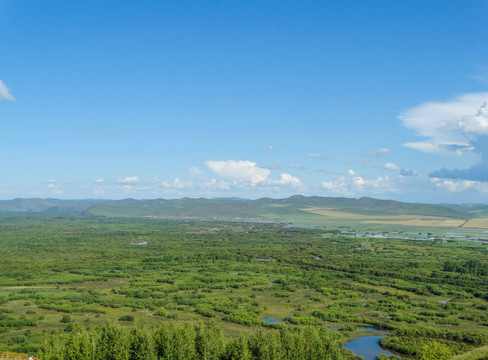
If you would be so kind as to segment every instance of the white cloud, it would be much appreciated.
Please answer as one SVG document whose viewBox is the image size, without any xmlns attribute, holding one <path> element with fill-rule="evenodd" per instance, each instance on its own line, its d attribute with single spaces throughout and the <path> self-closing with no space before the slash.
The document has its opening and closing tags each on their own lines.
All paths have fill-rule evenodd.
<svg viewBox="0 0 488 360">
<path fill-rule="evenodd" d="M 215 179 L 213 179 L 209 182 L 207 182 L 203 184 L 203 187 L 210 191 L 219 190 L 230 190 L 230 184 L 226 182 L 222 181 L 220 181 L 220 182 Z"/>
<path fill-rule="evenodd" d="M 337 193 L 345 194 L 349 192 L 348 185 L 346 181 L 345 177 L 341 176 L 337 178 L 337 179 L 329 181 L 322 181 L 321 184 L 322 188 Z"/>
<path fill-rule="evenodd" d="M 266 184 L 275 185 L 280 185 L 291 186 L 295 188 L 302 185 L 298 178 L 291 175 L 289 174 L 283 173 L 280 175 L 280 179 L 276 180 L 268 180 L 267 179 Z"/>
<path fill-rule="evenodd" d="M 51 194 L 56 196 L 61 195 L 65 192 L 64 191 L 60 189 L 58 185 L 56 184 L 56 180 L 54 179 L 48 179 L 43 181 L 46 183 L 46 188 L 50 190 Z"/>
<path fill-rule="evenodd" d="M 433 178 L 431 182 L 435 183 L 436 187 L 449 192 L 461 192 L 470 191 L 480 193 L 484 193 L 484 194 L 488 193 L 488 182 L 477 181 L 467 180 L 453 180 L 447 179 L 441 180 L 437 178 Z"/>
<path fill-rule="evenodd" d="M 272 145 L 268 145 L 267 148 L 267 150 L 272 151 L 276 150 L 274 149 L 276 148 Z"/>
<path fill-rule="evenodd" d="M 104 179 L 95 179 L 94 182 L 97 183 L 103 183 L 104 181 Z"/>
<path fill-rule="evenodd" d="M 210 169 L 218 175 L 239 182 L 248 182 L 251 186 L 255 186 L 266 181 L 271 172 L 269 169 L 257 167 L 255 162 L 247 161 L 240 161 L 229 160 L 225 161 L 207 161 L 206 164 Z"/>
<path fill-rule="evenodd" d="M 428 138 L 420 141 L 405 143 L 404 146 L 416 149 L 427 153 L 442 154 L 454 154 L 461 155 L 466 151 L 472 151 L 474 148 L 471 142 L 481 135 L 488 135 L 488 93 L 472 93 L 459 96 L 451 101 L 443 102 L 430 102 L 419 105 L 406 111 L 399 117 L 405 126 L 415 131 L 417 135 Z"/>
<path fill-rule="evenodd" d="M 118 179 L 117 181 L 118 183 L 127 184 L 132 184 L 137 183 L 139 182 L 139 178 L 137 176 L 134 176 L 130 177 L 126 177 L 122 179 Z"/>
<path fill-rule="evenodd" d="M 13 101 L 16 99 L 10 94 L 9 90 L 3 82 L 4 81 L 0 80 L 0 101 L 2 100 L 6 100 Z"/>
<path fill-rule="evenodd" d="M 392 170 L 398 170 L 400 169 L 396 164 L 392 163 L 386 163 L 384 166 L 385 169 Z"/>
<path fill-rule="evenodd" d="M 488 134 L 488 100 L 486 100 L 478 110 L 477 114 L 473 117 L 468 117 L 464 118 L 459 121 L 459 126 L 463 129 L 468 133 L 483 134 Z"/>
<path fill-rule="evenodd" d="M 162 187 L 169 189 L 182 189 L 191 188 L 194 186 L 193 182 L 189 181 L 186 182 L 181 180 L 177 178 L 175 178 L 173 182 L 164 181 L 161 183 Z"/>
<path fill-rule="evenodd" d="M 321 187 L 324 189 L 332 192 L 350 196 L 366 194 L 378 194 L 392 192 L 399 192 L 388 176 L 372 178 L 366 178 L 360 175 L 351 169 L 348 172 L 347 176 L 341 176 L 333 180 L 321 182 Z"/>
</svg>

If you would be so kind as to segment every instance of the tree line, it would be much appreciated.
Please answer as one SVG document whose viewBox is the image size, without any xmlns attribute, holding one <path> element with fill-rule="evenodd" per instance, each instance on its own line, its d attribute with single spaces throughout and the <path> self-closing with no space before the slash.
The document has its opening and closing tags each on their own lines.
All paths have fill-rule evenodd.
<svg viewBox="0 0 488 360">
<path fill-rule="evenodd" d="M 311 326 L 285 327 L 279 329 L 259 330 L 249 335 L 242 333 L 231 339 L 226 339 L 219 325 L 214 321 L 196 324 L 168 321 L 152 328 L 140 323 L 129 329 L 123 327 L 116 323 L 108 323 L 89 328 L 76 324 L 68 339 L 64 343 L 59 336 L 52 335 L 45 338 L 38 356 L 44 360 L 209 360 L 337 360 L 356 359 L 355 355 L 343 348 L 342 334 L 331 331 L 324 327 Z"/>
</svg>

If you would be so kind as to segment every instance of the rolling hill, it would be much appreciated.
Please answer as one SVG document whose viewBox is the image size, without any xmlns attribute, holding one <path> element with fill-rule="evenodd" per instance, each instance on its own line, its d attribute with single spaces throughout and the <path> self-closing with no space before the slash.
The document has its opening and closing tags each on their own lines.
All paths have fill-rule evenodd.
<svg viewBox="0 0 488 360">
<path fill-rule="evenodd" d="M 381 200 L 368 197 L 359 198 L 325 197 L 295 195 L 284 199 L 263 198 L 255 200 L 232 198 L 209 199 L 203 198 L 162 199 L 140 200 L 133 199 L 113 200 L 70 200 L 48 199 L 17 199 L 0 201 L 0 213 L 78 214 L 88 216 L 121 217 L 186 218 L 252 221 L 276 221 L 307 225 L 325 225 L 331 223 L 352 223 L 394 225 L 460 227 L 464 226 L 488 228 L 488 205 L 440 205 L 402 202 L 390 200 Z"/>
</svg>

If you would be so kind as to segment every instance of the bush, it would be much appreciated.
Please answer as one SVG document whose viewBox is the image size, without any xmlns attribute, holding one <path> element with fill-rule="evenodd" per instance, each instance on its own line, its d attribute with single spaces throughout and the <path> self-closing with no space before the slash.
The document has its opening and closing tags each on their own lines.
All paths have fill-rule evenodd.
<svg viewBox="0 0 488 360">
<path fill-rule="evenodd" d="M 122 316 L 117 320 L 122 321 L 134 321 L 134 319 L 135 319 L 133 315 L 126 315 Z"/>
</svg>

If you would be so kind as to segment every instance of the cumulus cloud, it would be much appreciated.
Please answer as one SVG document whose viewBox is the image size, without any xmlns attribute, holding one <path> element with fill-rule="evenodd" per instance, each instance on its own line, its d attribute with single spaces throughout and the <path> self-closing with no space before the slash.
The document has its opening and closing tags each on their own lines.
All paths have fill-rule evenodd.
<svg viewBox="0 0 488 360">
<path fill-rule="evenodd" d="M 274 180 L 268 180 L 267 179 L 266 184 L 275 185 L 282 185 L 296 187 L 301 186 L 301 182 L 298 178 L 291 175 L 289 174 L 283 173 L 280 175 L 280 179 Z"/>
<path fill-rule="evenodd" d="M 134 176 L 130 177 L 125 177 L 121 179 L 118 179 L 117 182 L 123 184 L 134 184 L 139 182 L 139 178 L 137 176 Z"/>
<path fill-rule="evenodd" d="M 366 178 L 360 175 L 351 169 L 348 172 L 347 176 L 341 176 L 333 180 L 325 181 L 321 181 L 321 187 L 326 190 L 344 195 L 353 196 L 351 195 L 370 194 L 372 193 L 377 194 L 391 192 L 399 192 L 388 176 L 371 178 Z"/>
<path fill-rule="evenodd" d="M 400 169 L 396 164 L 392 163 L 386 163 L 384 166 L 385 169 L 392 170 L 398 170 Z"/>
<path fill-rule="evenodd" d="M 207 161 L 206 163 L 209 168 L 218 175 L 224 178 L 232 180 L 232 183 L 218 183 L 215 179 L 210 183 L 205 184 L 204 187 L 212 189 L 219 185 L 224 189 L 227 189 L 231 187 L 245 188 L 250 187 L 264 189 L 270 186 L 284 186 L 296 188 L 302 185 L 300 181 L 297 177 L 283 172 L 277 180 L 270 177 L 271 173 L 270 169 L 257 166 L 255 162 L 247 161 L 241 161 L 227 160 L 225 161 Z"/>
<path fill-rule="evenodd" d="M 417 135 L 427 138 L 421 141 L 405 143 L 404 146 L 416 149 L 427 153 L 442 154 L 453 154 L 462 155 L 463 152 L 473 150 L 472 141 L 476 139 L 478 135 L 488 134 L 488 121 L 487 117 L 488 105 L 486 102 L 488 98 L 488 93 L 471 93 L 462 95 L 450 101 L 444 102 L 430 102 L 419 105 L 406 111 L 399 117 L 404 126 L 415 131 Z"/>
<path fill-rule="evenodd" d="M 449 169 L 444 167 L 429 174 L 429 176 L 434 178 L 455 179 L 473 181 L 488 181 L 488 93 L 472 93 L 460 96 L 449 102 L 437 103 L 426 103 L 409 110 L 400 116 L 404 125 L 416 131 L 418 135 L 425 136 L 427 140 L 403 144 L 406 146 L 429 153 L 444 154 L 454 154 L 462 156 L 468 153 L 475 153 L 481 155 L 481 161 L 470 168 L 464 169 Z"/>
<path fill-rule="evenodd" d="M 98 178 L 100 179 L 95 179 L 94 182 L 97 183 L 104 183 L 104 179 Z"/>
<path fill-rule="evenodd" d="M 322 188 L 336 193 L 347 194 L 349 191 L 348 184 L 344 176 L 341 176 L 333 180 L 327 181 L 322 181 L 321 184 Z"/>
<path fill-rule="evenodd" d="M 249 182 L 253 186 L 266 181 L 271 172 L 269 169 L 257 167 L 255 162 L 247 161 L 241 161 L 227 160 L 225 161 L 207 161 L 206 164 L 210 169 L 218 175 L 239 182 Z"/>
<path fill-rule="evenodd" d="M 9 90 L 3 82 L 4 81 L 0 80 L 0 101 L 3 100 L 13 101 L 16 99 L 10 94 Z"/>
<path fill-rule="evenodd" d="M 439 188 L 445 191 L 452 192 L 463 192 L 468 191 L 482 193 L 488 193 L 488 182 L 465 180 L 456 180 L 446 179 L 432 178 L 431 182 L 435 184 Z"/>
</svg>

